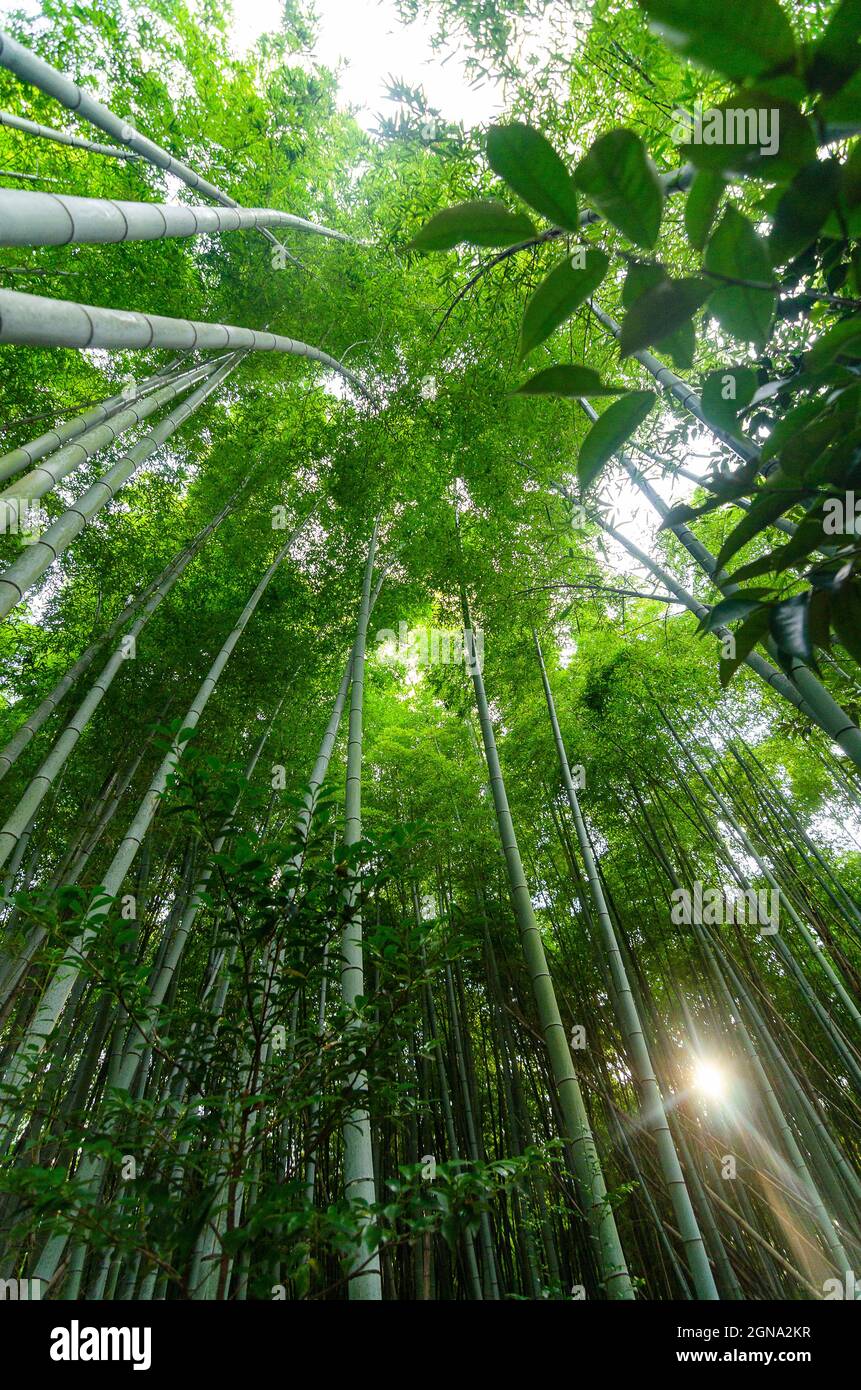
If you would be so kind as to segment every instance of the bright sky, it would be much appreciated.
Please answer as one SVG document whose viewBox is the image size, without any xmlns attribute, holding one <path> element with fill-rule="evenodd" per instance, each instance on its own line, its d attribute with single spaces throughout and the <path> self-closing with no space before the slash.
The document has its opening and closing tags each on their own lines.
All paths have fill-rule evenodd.
<svg viewBox="0 0 861 1390">
<path fill-rule="evenodd" d="M 392 114 L 393 108 L 384 104 L 382 94 L 388 77 L 393 76 L 413 87 L 422 86 L 430 105 L 440 109 L 448 121 L 468 126 L 489 120 L 501 107 L 501 93 L 490 83 L 471 89 L 459 55 L 434 55 L 431 45 L 432 27 L 420 19 L 408 27 L 399 21 L 394 0 L 315 0 L 320 23 L 315 55 L 329 68 L 340 68 L 341 104 L 355 108 L 358 121 L 366 130 L 375 127 L 377 113 Z M 234 0 L 237 50 L 243 51 L 262 33 L 278 27 L 282 0 Z"/>
</svg>

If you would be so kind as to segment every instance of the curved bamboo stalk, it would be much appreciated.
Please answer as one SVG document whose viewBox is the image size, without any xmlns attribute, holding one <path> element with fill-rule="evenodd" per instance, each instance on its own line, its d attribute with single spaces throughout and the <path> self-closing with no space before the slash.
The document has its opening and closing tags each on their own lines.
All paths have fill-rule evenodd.
<svg viewBox="0 0 861 1390">
<path fill-rule="evenodd" d="M 0 125 L 61 144 L 81 149 L 98 154 L 126 160 L 140 160 L 142 156 L 130 150 L 106 145 L 64 132 L 6 111 L 0 111 Z"/>
<path fill-rule="evenodd" d="M 29 783 L 16 807 L 0 829 L 0 868 L 6 862 L 66 763 L 126 660 L 126 641 L 135 642 L 172 589 L 198 550 L 199 545 L 182 556 L 182 561 L 170 566 L 156 586 L 120 646 L 111 656 L 74 715 Z M 210 535 L 229 510 L 229 504 L 206 530 Z M 200 544 L 206 537 L 201 535 Z"/>
<path fill-rule="evenodd" d="M 90 123 L 141 156 L 149 162 L 215 202 L 234 208 L 239 206 L 235 200 L 153 142 L 137 132 L 129 121 L 118 117 L 94 97 L 20 44 L 4 31 L 0 30 L 0 63 L 22 80 L 35 86 Z M 308 227 L 325 235 L 342 235 L 310 223 Z M 270 233 L 265 233 L 270 241 L 279 244 Z"/>
<path fill-rule="evenodd" d="M 159 575 L 122 609 L 103 635 L 87 647 L 0 751 L 0 781 L 4 777 L 41 727 L 46 723 L 73 685 L 89 668 L 100 650 L 117 635 L 156 589 L 166 581 L 175 568 L 181 573 L 196 555 L 205 541 L 232 509 L 248 482 L 247 478 L 218 515 L 199 531 L 196 537 L 170 560 Z"/>
<path fill-rule="evenodd" d="M 321 350 L 289 337 L 235 326 L 184 320 L 130 311 L 108 309 L 0 289 L 0 342 L 44 347 L 99 348 L 122 350 L 156 347 L 206 351 L 242 350 L 269 351 L 299 356 L 318 362 L 343 376 L 358 391 L 367 397 L 367 392 L 355 376 L 336 359 Z"/>
<path fill-rule="evenodd" d="M 218 208 L 138 202 L 45 193 L 29 190 L 1 188 L 0 193 L 0 246 L 13 247 L 60 246 L 80 244 L 110 244 L 184 237 L 274 226 L 314 232 L 341 241 L 351 241 L 347 235 L 284 212 L 259 208 Z"/>
</svg>

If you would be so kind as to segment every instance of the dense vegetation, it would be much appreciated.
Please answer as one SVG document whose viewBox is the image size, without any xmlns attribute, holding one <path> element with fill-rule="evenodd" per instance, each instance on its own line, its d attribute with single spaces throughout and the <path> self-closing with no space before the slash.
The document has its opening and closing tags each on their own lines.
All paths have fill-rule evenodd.
<svg viewBox="0 0 861 1390">
<path fill-rule="evenodd" d="M 780 7 L 776 0 L 599 0 L 577 16 L 548 0 L 404 0 L 404 22 L 421 9 L 481 72 L 505 79 L 507 114 L 490 129 L 465 130 L 411 87 L 393 87 L 401 113 L 369 137 L 338 107 L 336 77 L 313 60 L 314 16 L 287 0 L 281 27 L 238 60 L 222 0 L 105 0 L 97 7 L 43 0 L 39 16 L 11 15 L 0 39 L 1 625 L 0 1276 L 41 1281 L 43 1296 L 94 1299 L 821 1299 L 853 1296 L 861 1246 L 861 555 L 853 489 L 861 490 L 861 14 L 857 0 Z M 758 119 L 732 137 L 725 114 L 747 109 Z M 540 32 L 546 51 L 531 64 L 521 37 Z"/>
</svg>

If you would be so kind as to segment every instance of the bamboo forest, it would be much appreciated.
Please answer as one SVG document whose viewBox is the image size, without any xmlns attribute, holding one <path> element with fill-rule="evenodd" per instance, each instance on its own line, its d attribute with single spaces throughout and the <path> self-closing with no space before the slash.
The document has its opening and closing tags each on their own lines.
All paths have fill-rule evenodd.
<svg viewBox="0 0 861 1390">
<path fill-rule="evenodd" d="M 861 1299 L 861 0 L 253 0 L 232 10 L 226 0 L 9 0 L 0 18 L 0 1284 L 1 1301 L 170 1303 L 501 1302 L 676 1305 L 829 1303 Z M 392 68 L 373 49 L 385 27 Z"/>
</svg>

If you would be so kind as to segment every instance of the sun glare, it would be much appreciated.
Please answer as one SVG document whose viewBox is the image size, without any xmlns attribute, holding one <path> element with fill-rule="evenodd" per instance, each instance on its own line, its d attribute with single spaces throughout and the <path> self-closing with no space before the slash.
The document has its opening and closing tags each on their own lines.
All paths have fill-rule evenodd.
<svg viewBox="0 0 861 1390">
<path fill-rule="evenodd" d="M 694 1076 L 694 1083 L 697 1090 L 705 1096 L 711 1099 L 720 1099 L 724 1095 L 726 1087 L 726 1075 L 719 1066 L 711 1061 L 700 1059 L 696 1065 Z"/>
</svg>

